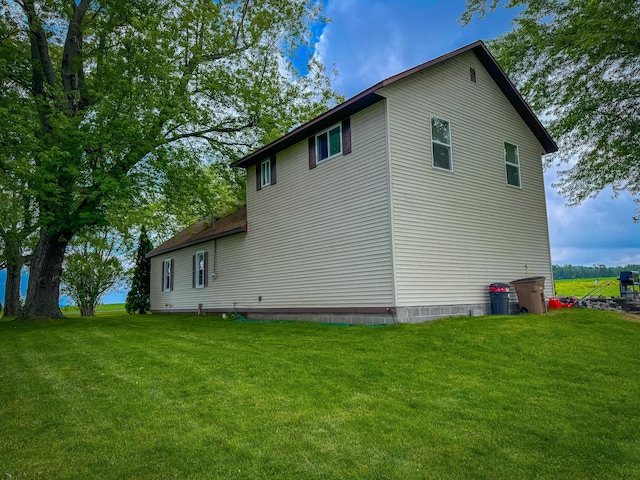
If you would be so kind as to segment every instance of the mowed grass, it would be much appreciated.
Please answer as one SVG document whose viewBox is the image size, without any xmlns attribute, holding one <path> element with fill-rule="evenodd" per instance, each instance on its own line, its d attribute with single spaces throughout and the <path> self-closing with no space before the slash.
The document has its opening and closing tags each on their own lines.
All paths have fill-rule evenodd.
<svg viewBox="0 0 640 480">
<path fill-rule="evenodd" d="M 619 282 L 615 276 L 610 278 L 597 278 L 569 279 L 555 280 L 555 287 L 556 295 L 561 296 L 573 296 L 581 298 L 587 295 L 592 296 L 618 297 L 620 294 Z M 597 287 L 604 287 L 598 289 L 594 291 Z M 605 286 L 608 282 L 609 286 Z"/>
<path fill-rule="evenodd" d="M 118 304 L 101 304 L 96 307 L 96 312 L 106 312 L 117 313 L 115 312 L 124 313 L 125 311 L 125 303 L 120 303 Z M 65 315 L 72 315 L 76 314 L 79 315 L 80 313 L 79 307 L 74 305 L 67 305 L 61 308 L 61 310 Z"/>
<path fill-rule="evenodd" d="M 134 317 L 103 314 L 95 318 L 31 322 L 0 320 L 0 479 L 201 479 L 392 479 L 452 478 L 575 479 L 640 478 L 640 324 L 615 313 L 576 309 L 541 315 L 451 318 L 420 325 L 339 327 L 319 324 L 242 322 L 186 315 Z"/>
</svg>

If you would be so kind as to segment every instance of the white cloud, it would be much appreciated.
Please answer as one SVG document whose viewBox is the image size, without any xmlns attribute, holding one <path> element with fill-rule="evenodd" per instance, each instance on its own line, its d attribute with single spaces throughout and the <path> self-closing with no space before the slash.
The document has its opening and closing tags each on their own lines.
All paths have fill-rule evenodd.
<svg viewBox="0 0 640 480">
<path fill-rule="evenodd" d="M 388 77 L 425 61 L 433 57 L 434 46 L 446 49 L 446 45 L 432 41 L 437 29 L 433 25 L 426 29 L 421 17 L 439 7 L 437 2 L 424 2 L 418 5 L 387 1 L 377 1 L 351 0 L 347 2 L 337 1 L 329 2 L 327 13 L 333 20 L 326 28 L 317 47 L 320 56 L 328 66 L 335 64 L 340 73 L 336 86 L 341 92 L 351 96 Z"/>
<path fill-rule="evenodd" d="M 514 10 L 499 9 L 483 20 L 476 20 L 464 28 L 457 22 L 465 7 L 465 0 L 414 0 L 401 2 L 390 0 L 329 0 L 324 12 L 333 20 L 325 29 L 315 51 L 328 67 L 335 64 L 341 74 L 335 86 L 341 93 L 352 96 L 388 77 L 479 39 L 489 39 L 510 28 L 510 22 L 514 15 Z"/>
</svg>

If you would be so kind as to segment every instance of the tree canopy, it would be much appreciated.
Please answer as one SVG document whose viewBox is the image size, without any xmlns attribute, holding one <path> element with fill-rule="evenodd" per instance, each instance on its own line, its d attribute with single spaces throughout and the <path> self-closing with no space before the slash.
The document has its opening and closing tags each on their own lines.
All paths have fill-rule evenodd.
<svg viewBox="0 0 640 480">
<path fill-rule="evenodd" d="M 569 167 L 559 173 L 559 189 L 571 204 L 578 204 L 610 186 L 615 196 L 625 189 L 638 199 L 640 194 L 640 4 L 635 0 L 535 0 L 466 0 L 467 8 L 461 19 L 463 24 L 470 22 L 475 14 L 481 17 L 501 6 L 519 9 L 513 30 L 488 43 L 491 51 L 515 82 L 536 113 L 542 117 L 552 134 L 559 142 L 560 152 L 549 158 L 549 162 L 568 163 Z"/>
<path fill-rule="evenodd" d="M 228 164 L 249 150 L 289 131 L 292 127 L 317 115 L 338 100 L 323 69 L 309 58 L 297 59 L 309 66 L 308 74 L 301 76 L 291 62 L 300 46 L 309 41 L 311 24 L 323 21 L 320 2 L 303 0 L 215 1 L 134 0 L 76 1 L 0 0 L 1 76 L 3 103 L 12 114 L 9 132 L 32 139 L 18 150 L 17 143 L 6 142 L 8 150 L 0 158 L 0 169 L 17 176 L 28 189 L 37 210 L 39 240 L 33 252 L 24 317 L 61 317 L 58 305 L 60 277 L 66 246 L 75 235 L 87 227 L 107 225 L 134 206 L 140 209 L 158 202 L 158 191 L 166 198 L 172 184 L 184 184 L 185 172 L 194 171 L 225 173 Z M 229 195 L 221 194 L 220 205 L 208 205 L 211 211 L 232 202 Z M 202 164 L 223 166 L 210 169 Z M 232 186 L 231 193 L 242 190 Z"/>
</svg>

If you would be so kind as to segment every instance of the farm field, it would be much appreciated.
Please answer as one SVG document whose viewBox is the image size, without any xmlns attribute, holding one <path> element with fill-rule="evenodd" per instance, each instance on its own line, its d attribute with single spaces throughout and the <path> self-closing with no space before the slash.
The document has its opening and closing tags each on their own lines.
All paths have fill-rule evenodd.
<svg viewBox="0 0 640 480">
<path fill-rule="evenodd" d="M 290 322 L 236 322 L 215 316 L 175 315 L 127 316 L 101 312 L 97 317 L 31 322 L 0 319 L 0 475 L 9 479 L 123 479 L 223 478 L 228 479 L 527 478 L 554 479 L 640 478 L 640 348 L 640 323 L 616 313 L 573 308 L 543 315 L 450 318 L 419 325 L 357 326 L 350 327 Z"/>
<path fill-rule="evenodd" d="M 593 295 L 602 295 L 606 297 L 618 297 L 620 294 L 619 284 L 616 277 L 608 278 L 597 278 L 565 279 L 555 280 L 555 290 L 557 296 L 573 296 L 581 298 L 593 291 Z M 610 286 L 605 286 L 608 282 Z M 598 290 L 594 291 L 597 287 Z M 599 287 L 604 287 L 600 289 Z"/>
</svg>

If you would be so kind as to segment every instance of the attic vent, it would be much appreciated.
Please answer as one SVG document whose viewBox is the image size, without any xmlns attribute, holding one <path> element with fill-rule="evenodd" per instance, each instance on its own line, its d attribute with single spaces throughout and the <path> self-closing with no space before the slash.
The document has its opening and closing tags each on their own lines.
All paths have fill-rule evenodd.
<svg viewBox="0 0 640 480">
<path fill-rule="evenodd" d="M 476 83 L 476 72 L 474 68 L 470 68 L 470 81 L 474 83 Z"/>
</svg>

